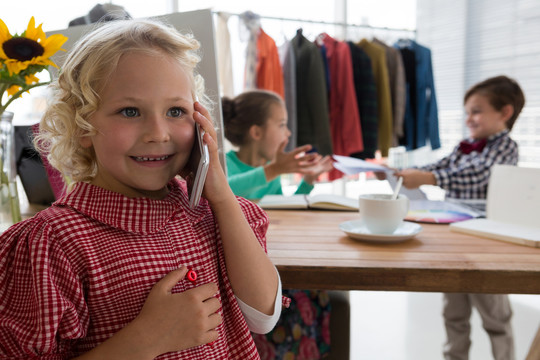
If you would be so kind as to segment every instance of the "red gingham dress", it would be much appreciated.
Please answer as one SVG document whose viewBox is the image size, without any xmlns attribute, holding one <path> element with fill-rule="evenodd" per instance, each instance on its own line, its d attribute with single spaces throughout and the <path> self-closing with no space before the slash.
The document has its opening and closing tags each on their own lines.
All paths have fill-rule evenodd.
<svg viewBox="0 0 540 360">
<path fill-rule="evenodd" d="M 203 199 L 196 209 L 189 208 L 184 182 L 173 180 L 169 185 L 170 193 L 163 201 L 144 198 L 133 199 L 86 183 L 77 183 L 73 190 L 50 207 L 29 219 L 14 225 L 0 236 L 0 358 L 22 358 L 65 359 L 82 354 L 109 338 L 137 316 L 154 284 L 171 271 L 183 265 L 196 271 L 198 277 L 195 285 L 185 279 L 173 288 L 173 293 L 184 291 L 198 284 L 213 282 L 218 283 L 223 321 L 218 329 L 219 337 L 213 346 L 199 346 L 179 352 L 162 354 L 158 359 L 259 359 L 254 343 L 234 295 L 226 272 L 224 255 L 219 230 L 207 201 Z M 259 207 L 244 199 L 238 198 L 244 213 L 262 247 L 266 250 L 265 236 L 268 225 L 267 215 Z"/>
</svg>

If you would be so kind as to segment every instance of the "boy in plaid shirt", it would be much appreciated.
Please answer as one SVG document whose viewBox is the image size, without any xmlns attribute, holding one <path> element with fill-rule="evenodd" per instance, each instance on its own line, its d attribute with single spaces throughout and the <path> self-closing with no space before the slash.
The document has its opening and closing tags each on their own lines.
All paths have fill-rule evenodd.
<svg viewBox="0 0 540 360">
<path fill-rule="evenodd" d="M 446 190 L 446 197 L 457 199 L 486 199 L 487 189 L 492 166 L 496 164 L 518 165 L 518 145 L 508 136 L 525 103 L 524 94 L 516 81 L 505 76 L 497 76 L 478 83 L 465 92 L 464 102 L 467 115 L 466 124 L 470 132 L 470 137 L 456 146 L 451 154 L 435 163 L 427 166 L 396 171 L 393 175 L 403 177 L 403 185 L 408 188 L 416 188 L 424 184 L 437 185 Z M 473 306 L 476 307 L 482 319 L 484 328 L 490 336 L 494 358 L 498 360 L 514 360 L 514 351 L 513 338 L 510 320 L 512 315 L 509 299 L 507 295 L 450 293 L 444 295 L 444 314 L 447 339 L 444 349 L 444 355 L 446 360 L 468 360 L 470 325 L 469 320 Z"/>
</svg>

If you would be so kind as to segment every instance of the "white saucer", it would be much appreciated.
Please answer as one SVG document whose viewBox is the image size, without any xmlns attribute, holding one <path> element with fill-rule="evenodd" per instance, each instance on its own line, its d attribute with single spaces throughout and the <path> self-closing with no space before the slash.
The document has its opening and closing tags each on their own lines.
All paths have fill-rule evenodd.
<svg viewBox="0 0 540 360">
<path fill-rule="evenodd" d="M 422 231 L 422 226 L 416 223 L 404 221 L 392 234 L 374 234 L 368 231 L 362 220 L 352 220 L 344 222 L 339 225 L 340 230 L 344 231 L 347 235 L 353 239 L 388 243 L 405 241 L 413 237 Z"/>
</svg>

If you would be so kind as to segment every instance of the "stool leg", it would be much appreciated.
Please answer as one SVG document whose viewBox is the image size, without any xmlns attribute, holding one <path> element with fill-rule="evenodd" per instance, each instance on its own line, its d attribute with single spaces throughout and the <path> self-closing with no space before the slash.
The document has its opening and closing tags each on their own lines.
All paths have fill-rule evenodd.
<svg viewBox="0 0 540 360">
<path fill-rule="evenodd" d="M 331 340 L 329 360 L 348 360 L 350 355 L 350 306 L 349 291 L 328 291 L 331 305 L 330 322 L 330 338 Z"/>
<path fill-rule="evenodd" d="M 540 326 L 531 345 L 529 349 L 528 356 L 527 354 L 526 360 L 536 360 L 540 359 Z"/>
</svg>

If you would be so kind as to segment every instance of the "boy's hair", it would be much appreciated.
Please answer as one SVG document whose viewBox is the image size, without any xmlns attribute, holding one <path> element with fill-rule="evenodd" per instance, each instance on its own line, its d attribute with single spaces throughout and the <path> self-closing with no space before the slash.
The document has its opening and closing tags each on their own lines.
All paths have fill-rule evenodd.
<svg viewBox="0 0 540 360">
<path fill-rule="evenodd" d="M 83 148 L 79 142 L 81 137 L 95 135 L 95 129 L 88 121 L 100 105 L 100 93 L 117 67 L 121 56 L 130 52 L 139 52 L 156 56 L 169 56 L 175 59 L 185 70 L 192 83 L 193 99 L 197 97 L 207 106 L 209 102 L 204 95 L 204 81 L 194 70 L 200 59 L 197 53 L 200 44 L 191 34 L 185 35 L 181 34 L 174 28 L 156 20 L 119 20 L 100 24 L 76 43 L 62 66 L 61 74 L 50 86 L 51 91 L 47 109 L 40 122 L 40 130 L 34 141 L 36 148 L 43 154 L 47 154 L 48 161 L 65 176 L 70 177 L 74 181 L 89 181 L 95 176 L 97 169 L 93 148 Z"/>
<path fill-rule="evenodd" d="M 223 97 L 221 102 L 222 106 L 224 129 L 225 136 L 234 146 L 241 146 L 247 144 L 249 130 L 253 125 L 264 126 L 270 116 L 272 105 L 283 105 L 284 103 L 280 96 L 274 92 L 263 90 L 251 90 L 243 93 L 232 99 L 227 97 Z"/>
<path fill-rule="evenodd" d="M 513 113 L 506 123 L 508 130 L 511 130 L 516 120 L 523 108 L 525 103 L 525 96 L 520 86 L 515 80 L 503 75 L 487 79 L 471 87 L 466 93 L 464 97 L 464 104 L 473 94 L 479 94 L 487 97 L 490 103 L 497 111 L 501 111 L 504 106 L 509 105 L 513 105 Z"/>
</svg>

